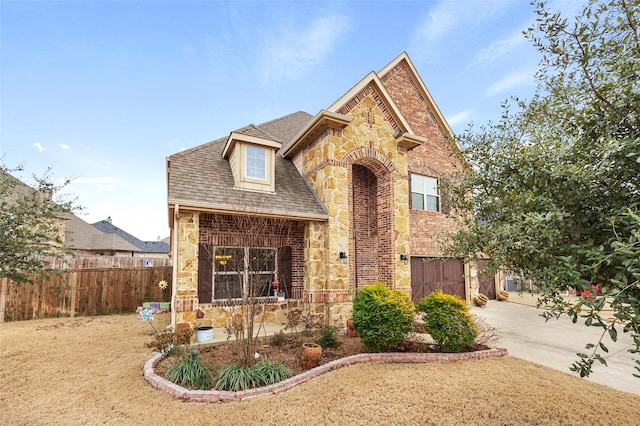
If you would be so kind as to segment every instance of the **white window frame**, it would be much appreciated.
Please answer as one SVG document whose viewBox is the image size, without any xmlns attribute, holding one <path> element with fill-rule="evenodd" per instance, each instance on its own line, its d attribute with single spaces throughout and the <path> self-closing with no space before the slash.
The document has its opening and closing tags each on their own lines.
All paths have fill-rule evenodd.
<svg viewBox="0 0 640 426">
<path fill-rule="evenodd" d="M 441 212 L 441 203 L 439 191 L 439 180 L 433 177 L 411 173 L 411 187 L 410 191 L 411 203 L 411 209 L 420 210 L 435 212 Z"/>
<path fill-rule="evenodd" d="M 250 145 L 245 146 L 244 171 L 245 178 L 262 181 L 266 181 L 268 174 L 267 168 L 268 166 L 267 149 L 261 147 Z M 259 162 L 263 165 L 260 168 Z M 261 154 L 261 158 L 256 154 Z"/>
</svg>

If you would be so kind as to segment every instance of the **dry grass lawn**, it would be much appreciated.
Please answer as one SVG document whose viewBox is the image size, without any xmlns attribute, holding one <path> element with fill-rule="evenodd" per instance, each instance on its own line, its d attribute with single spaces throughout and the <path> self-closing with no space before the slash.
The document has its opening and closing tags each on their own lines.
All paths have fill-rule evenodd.
<svg viewBox="0 0 640 426">
<path fill-rule="evenodd" d="M 282 394 L 238 403 L 215 404 L 185 403 L 151 388 L 142 378 L 142 367 L 152 353 L 144 344 L 150 340 L 150 326 L 140 321 L 136 315 L 49 319 L 0 324 L 0 425 L 30 425 L 157 424 L 190 425 L 196 424 L 339 425 L 391 424 L 410 425 L 640 425 L 640 396 L 622 392 L 512 357 L 470 362 L 434 364 L 364 364 L 343 368 L 320 377 Z M 156 316 L 156 327 L 169 320 L 166 314 Z"/>
</svg>

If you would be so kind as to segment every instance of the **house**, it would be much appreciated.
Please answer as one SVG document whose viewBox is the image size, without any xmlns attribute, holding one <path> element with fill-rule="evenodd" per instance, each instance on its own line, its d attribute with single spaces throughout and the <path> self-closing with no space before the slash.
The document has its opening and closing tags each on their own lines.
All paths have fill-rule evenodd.
<svg viewBox="0 0 640 426">
<path fill-rule="evenodd" d="M 77 256 L 109 256 L 134 257 L 140 252 L 139 248 L 117 235 L 105 233 L 80 218 L 72 213 L 64 213 L 65 225 L 65 247 Z"/>
<path fill-rule="evenodd" d="M 157 258 L 169 258 L 169 244 L 165 241 L 143 241 L 130 234 L 113 224 L 110 215 L 107 219 L 92 224 L 93 227 L 105 234 L 118 236 L 134 246 L 138 249 L 135 254 L 136 257 Z"/>
<path fill-rule="evenodd" d="M 59 213 L 56 219 L 60 238 L 63 244 L 58 248 L 72 253 L 76 256 L 108 256 L 131 257 L 160 257 L 167 258 L 169 250 L 167 242 L 143 242 L 114 226 L 109 227 L 97 224 L 91 225 L 71 212 Z M 5 203 L 15 203 L 19 198 L 38 191 L 11 175 L 4 170 L 0 168 L 0 183 L 7 186 L 1 194 Z M 52 193 L 42 193 L 42 196 L 51 199 Z"/>
<path fill-rule="evenodd" d="M 378 72 L 371 72 L 324 110 L 313 116 L 300 111 L 259 125 L 250 125 L 230 132 L 227 136 L 167 157 L 168 205 L 174 263 L 173 326 L 222 325 L 229 305 L 247 288 L 247 281 L 259 275 L 263 283 L 259 295 L 267 297 L 274 290 L 270 283 L 277 278 L 288 299 L 284 302 L 274 301 L 264 313 L 266 321 L 282 319 L 282 310 L 296 306 L 328 325 L 342 325 L 351 314 L 351 303 L 355 290 L 378 281 L 412 295 L 416 300 L 438 287 L 470 300 L 479 290 L 478 274 L 460 259 L 443 259 L 441 240 L 456 227 L 438 179 L 466 166 L 449 127 L 407 54 L 403 53 Z M 265 261 L 259 271 L 251 271 L 250 264 L 257 259 Z"/>
</svg>

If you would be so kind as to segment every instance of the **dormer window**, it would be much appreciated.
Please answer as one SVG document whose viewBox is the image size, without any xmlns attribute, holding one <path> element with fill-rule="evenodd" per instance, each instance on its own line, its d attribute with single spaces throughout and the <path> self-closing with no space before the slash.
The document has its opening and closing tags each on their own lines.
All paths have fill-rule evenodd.
<svg viewBox="0 0 640 426">
<path fill-rule="evenodd" d="M 267 153 L 266 149 L 254 146 L 246 146 L 245 165 L 245 173 L 247 178 L 262 180 L 266 180 L 267 176 L 266 163 L 266 157 Z"/>
<path fill-rule="evenodd" d="M 275 192 L 275 172 L 276 152 L 281 146 L 281 142 L 271 140 L 255 136 L 240 133 L 232 132 L 228 139 L 223 151 L 222 156 L 228 160 L 231 168 L 235 183 L 235 187 L 239 189 L 270 192 Z"/>
</svg>

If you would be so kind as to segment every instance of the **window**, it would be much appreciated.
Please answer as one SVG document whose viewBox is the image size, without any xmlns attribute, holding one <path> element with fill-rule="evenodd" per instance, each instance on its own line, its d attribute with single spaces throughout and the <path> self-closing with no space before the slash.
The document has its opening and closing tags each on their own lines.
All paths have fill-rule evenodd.
<svg viewBox="0 0 640 426">
<path fill-rule="evenodd" d="M 440 212 L 440 200 L 438 186 L 438 180 L 434 178 L 415 174 L 411 174 L 411 205 L 412 209 L 431 211 L 436 212 Z"/>
<path fill-rule="evenodd" d="M 234 299 L 241 298 L 243 291 L 251 296 L 264 297 L 272 295 L 272 283 L 276 275 L 276 250 L 269 248 L 249 248 L 227 247 L 217 247 L 215 250 L 213 266 L 213 299 Z"/>
<path fill-rule="evenodd" d="M 253 146 L 247 146 L 246 148 L 245 173 L 247 178 L 252 178 L 262 180 L 266 180 L 266 149 Z"/>
</svg>

